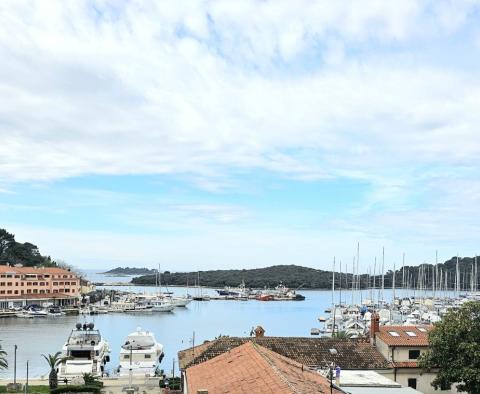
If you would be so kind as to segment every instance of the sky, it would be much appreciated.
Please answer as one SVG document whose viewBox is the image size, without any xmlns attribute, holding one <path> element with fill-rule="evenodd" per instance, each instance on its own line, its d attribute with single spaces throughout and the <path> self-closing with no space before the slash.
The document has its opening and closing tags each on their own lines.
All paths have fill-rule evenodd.
<svg viewBox="0 0 480 394">
<path fill-rule="evenodd" d="M 37 243 L 42 253 L 86 270 L 119 266 L 158 266 L 173 271 L 260 267 L 278 264 L 295 264 L 330 270 L 333 258 L 349 268 L 360 244 L 360 271 L 366 272 L 385 247 L 385 267 L 399 266 L 404 252 L 407 265 L 434 261 L 436 249 L 441 261 L 458 254 L 471 257 L 479 251 L 480 193 L 480 2 L 459 0 L 265 1 L 39 1 L 7 0 L 0 1 L 0 225 L 16 235 L 17 241 Z"/>
</svg>

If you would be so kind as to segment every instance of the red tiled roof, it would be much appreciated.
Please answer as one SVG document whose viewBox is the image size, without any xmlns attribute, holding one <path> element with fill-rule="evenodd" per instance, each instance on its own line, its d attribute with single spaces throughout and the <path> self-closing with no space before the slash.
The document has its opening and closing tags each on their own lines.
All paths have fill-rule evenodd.
<svg viewBox="0 0 480 394">
<path fill-rule="evenodd" d="M 226 353 L 202 363 L 188 368 L 186 372 L 188 392 L 195 393 L 201 389 L 208 390 L 208 394 L 233 393 L 272 394 L 283 394 L 300 393 L 309 394 L 330 392 L 330 383 L 325 377 L 311 370 L 292 360 L 251 342 L 248 342 Z M 339 390 L 333 388 L 333 393 L 340 394 Z"/>
<path fill-rule="evenodd" d="M 55 267 L 19 267 L 3 265 L 0 265 L 0 273 L 27 274 L 55 274 L 68 275 L 72 275 L 77 276 L 73 272 L 63 269 Z"/>
<path fill-rule="evenodd" d="M 391 363 L 385 359 L 375 346 L 360 340 L 348 340 L 332 338 L 284 337 L 270 337 L 221 337 L 194 348 L 186 349 L 178 352 L 179 366 L 182 369 L 201 363 L 220 355 L 248 342 L 254 343 L 295 361 L 312 368 L 322 368 L 333 363 L 344 369 L 352 370 L 367 369 L 392 369 Z M 335 349 L 336 353 L 332 354 L 331 349 Z"/>
<path fill-rule="evenodd" d="M 380 331 L 376 333 L 376 338 L 390 346 L 429 346 L 428 333 L 434 326 L 380 326 Z M 396 332 L 399 336 L 390 334 L 392 332 Z M 406 332 L 410 332 L 414 334 L 413 337 Z M 424 330 L 424 331 L 418 329 L 420 328 Z"/>
</svg>

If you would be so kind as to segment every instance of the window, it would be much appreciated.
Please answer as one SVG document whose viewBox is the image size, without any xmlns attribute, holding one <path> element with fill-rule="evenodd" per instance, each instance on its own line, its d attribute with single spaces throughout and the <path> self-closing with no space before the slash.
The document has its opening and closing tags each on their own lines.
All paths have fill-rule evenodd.
<svg viewBox="0 0 480 394">
<path fill-rule="evenodd" d="M 151 357 L 151 355 L 149 354 L 145 354 L 145 359 L 150 359 Z"/>
<path fill-rule="evenodd" d="M 408 378 L 408 387 L 410 387 L 414 389 L 418 388 L 417 387 L 417 379 L 415 378 Z"/>
<path fill-rule="evenodd" d="M 8 282 L 7 285 L 8 286 L 12 286 L 12 282 Z"/>
<path fill-rule="evenodd" d="M 5 286 L 5 282 L 0 282 L 0 286 Z"/>
<path fill-rule="evenodd" d="M 129 359 L 129 355 L 124 355 L 124 357 L 123 355 L 124 359 Z"/>
<path fill-rule="evenodd" d="M 394 337 L 399 337 L 400 335 L 395 331 L 389 331 L 389 334 Z"/>
<path fill-rule="evenodd" d="M 406 334 L 411 337 L 416 337 L 416 334 L 414 332 L 410 331 L 406 331 Z"/>
<path fill-rule="evenodd" d="M 409 359 L 413 360 L 414 359 L 418 359 L 420 356 L 420 350 L 409 350 Z"/>
<path fill-rule="evenodd" d="M 18 294 L 18 290 L 16 290 L 15 289 L 14 294 Z"/>
<path fill-rule="evenodd" d="M 27 294 L 31 294 L 31 289 L 27 289 Z"/>
<path fill-rule="evenodd" d="M 423 327 L 417 327 L 418 330 L 425 333 L 428 331 Z"/>
<path fill-rule="evenodd" d="M 33 291 L 34 294 L 37 294 L 38 292 L 37 288 L 36 290 L 35 288 Z"/>
<path fill-rule="evenodd" d="M 12 294 L 12 290 L 7 290 L 7 294 Z"/>
<path fill-rule="evenodd" d="M 0 294 L 5 294 L 5 290 L 0 290 Z"/>
<path fill-rule="evenodd" d="M 56 286 L 58 285 L 58 282 L 53 282 L 53 285 Z"/>
</svg>

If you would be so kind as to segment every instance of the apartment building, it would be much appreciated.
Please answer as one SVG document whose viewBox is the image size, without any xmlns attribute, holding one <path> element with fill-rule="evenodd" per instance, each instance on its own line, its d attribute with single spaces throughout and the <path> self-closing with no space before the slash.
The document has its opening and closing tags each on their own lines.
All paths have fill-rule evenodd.
<svg viewBox="0 0 480 394">
<path fill-rule="evenodd" d="M 65 269 L 50 267 L 23 267 L 4 265 L 0 265 L 0 309 L 5 309 L 10 307 L 23 306 L 36 300 L 40 302 L 53 301 L 61 305 L 75 303 L 80 293 L 80 278 L 73 273 Z"/>
<path fill-rule="evenodd" d="M 448 387 L 444 387 L 436 390 L 430 385 L 438 372 L 434 370 L 424 371 L 419 367 L 418 359 L 429 347 L 428 333 L 433 327 L 428 325 L 422 326 L 380 326 L 379 323 L 378 315 L 372 313 L 372 318 L 370 330 L 371 338 L 379 352 L 392 364 L 393 370 L 386 374 L 387 377 L 403 385 L 420 391 L 425 394 L 446 393 L 457 393 L 456 386 Z"/>
</svg>

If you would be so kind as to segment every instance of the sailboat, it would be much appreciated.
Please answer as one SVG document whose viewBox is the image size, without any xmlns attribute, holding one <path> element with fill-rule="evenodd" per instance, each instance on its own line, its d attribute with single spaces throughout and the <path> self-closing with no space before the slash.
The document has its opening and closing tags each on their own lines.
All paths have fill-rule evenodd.
<svg viewBox="0 0 480 394">
<path fill-rule="evenodd" d="M 193 298 L 193 300 L 198 301 L 210 301 L 210 296 L 207 294 L 203 294 L 203 291 L 201 286 L 200 285 L 200 275 L 198 271 L 197 273 L 197 293 Z"/>
</svg>

